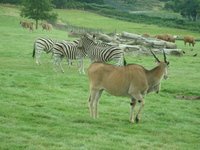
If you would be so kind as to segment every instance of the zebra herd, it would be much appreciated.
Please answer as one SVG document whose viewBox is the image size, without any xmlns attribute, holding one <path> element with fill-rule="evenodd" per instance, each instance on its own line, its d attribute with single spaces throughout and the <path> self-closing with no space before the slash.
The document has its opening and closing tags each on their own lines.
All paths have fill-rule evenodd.
<svg viewBox="0 0 200 150">
<path fill-rule="evenodd" d="M 71 64 L 71 60 L 77 60 L 78 72 L 81 74 L 85 74 L 84 69 L 84 60 L 87 56 L 91 61 L 91 63 L 96 62 L 107 62 L 113 60 L 115 61 L 116 65 L 120 66 L 125 65 L 126 62 L 124 57 L 124 53 L 123 49 L 120 48 L 115 46 L 111 46 L 105 43 L 104 43 L 97 41 L 95 35 L 91 35 L 87 33 L 83 34 L 81 38 L 76 40 L 72 42 L 66 41 L 60 41 L 56 39 L 53 39 L 41 37 L 35 39 L 33 49 L 33 58 L 34 58 L 36 54 L 36 64 L 41 65 L 40 56 L 43 51 L 47 53 L 52 53 L 51 60 L 53 55 L 54 57 L 54 70 L 56 73 L 56 65 L 58 65 L 63 73 L 64 73 L 61 63 L 64 56 L 67 60 L 69 68 L 70 68 Z M 121 62 L 124 60 L 124 63 Z"/>
</svg>

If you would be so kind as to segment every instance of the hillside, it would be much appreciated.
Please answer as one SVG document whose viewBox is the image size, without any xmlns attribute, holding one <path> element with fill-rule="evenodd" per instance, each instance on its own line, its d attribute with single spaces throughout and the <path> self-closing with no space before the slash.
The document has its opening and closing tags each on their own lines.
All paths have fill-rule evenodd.
<svg viewBox="0 0 200 150">
<path fill-rule="evenodd" d="M 122 10 L 139 11 L 153 11 L 162 10 L 164 6 L 165 2 L 162 2 L 158 0 L 139 0 L 131 2 L 128 4 L 127 5 L 126 1 L 122 0 L 105 0 L 105 3 L 109 5 L 113 6 L 118 9 Z"/>
<path fill-rule="evenodd" d="M 58 13 L 59 17 L 63 22 L 68 23 L 75 26 L 81 27 L 98 28 L 102 28 L 103 33 L 111 33 L 116 32 L 120 34 L 121 32 L 125 31 L 138 34 L 148 33 L 152 36 L 154 36 L 158 34 L 166 34 L 179 35 L 179 38 L 183 39 L 184 35 L 190 34 L 195 36 L 197 38 L 195 39 L 200 39 L 200 34 L 198 33 L 193 32 L 185 30 L 173 28 L 163 27 L 155 25 L 139 24 L 141 23 L 126 22 L 106 17 L 89 12 L 81 10 L 68 10 L 56 9 L 55 12 Z"/>
</svg>

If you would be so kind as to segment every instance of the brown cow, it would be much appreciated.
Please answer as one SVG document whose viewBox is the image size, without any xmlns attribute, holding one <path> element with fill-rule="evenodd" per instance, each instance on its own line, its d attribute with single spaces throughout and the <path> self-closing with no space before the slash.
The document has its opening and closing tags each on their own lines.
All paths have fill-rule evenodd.
<svg viewBox="0 0 200 150">
<path fill-rule="evenodd" d="M 30 32 L 31 34 L 34 30 L 34 23 L 33 22 L 29 22 L 29 26 Z"/>
<path fill-rule="evenodd" d="M 168 42 L 170 42 L 175 43 L 175 39 L 179 37 L 177 35 L 173 36 L 170 34 L 166 34 L 166 35 L 168 38 Z"/>
<path fill-rule="evenodd" d="M 24 28 L 30 28 L 28 26 L 28 22 L 26 22 L 20 21 L 21 26 Z"/>
<path fill-rule="evenodd" d="M 30 33 L 32 33 L 34 29 L 34 23 L 32 22 L 26 22 L 20 21 L 20 25 L 21 24 L 23 28 L 29 28 L 30 29 Z"/>
<path fill-rule="evenodd" d="M 49 31 L 47 30 L 52 31 L 52 25 L 50 24 L 41 23 L 42 29 L 43 30 Z"/>
<path fill-rule="evenodd" d="M 156 35 L 156 38 L 161 40 L 168 41 L 169 40 L 167 35 Z"/>
<path fill-rule="evenodd" d="M 145 32 L 142 36 L 146 37 L 150 37 L 150 34 L 146 33 Z"/>
<path fill-rule="evenodd" d="M 194 37 L 190 35 L 186 35 L 185 37 L 184 35 L 184 44 L 186 47 L 186 43 L 189 43 L 189 47 L 191 43 L 193 47 L 194 46 L 196 42 L 195 41 Z"/>
<path fill-rule="evenodd" d="M 170 34 L 166 34 L 167 38 L 168 38 L 168 42 L 172 42 L 175 43 L 175 41 L 172 35 Z"/>
</svg>

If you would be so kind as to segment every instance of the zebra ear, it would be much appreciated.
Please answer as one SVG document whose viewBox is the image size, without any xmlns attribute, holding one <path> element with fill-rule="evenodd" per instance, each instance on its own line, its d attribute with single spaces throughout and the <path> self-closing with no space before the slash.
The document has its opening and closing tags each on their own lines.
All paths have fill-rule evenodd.
<svg viewBox="0 0 200 150">
<path fill-rule="evenodd" d="M 96 37 L 93 33 L 93 38 L 97 38 Z"/>
</svg>

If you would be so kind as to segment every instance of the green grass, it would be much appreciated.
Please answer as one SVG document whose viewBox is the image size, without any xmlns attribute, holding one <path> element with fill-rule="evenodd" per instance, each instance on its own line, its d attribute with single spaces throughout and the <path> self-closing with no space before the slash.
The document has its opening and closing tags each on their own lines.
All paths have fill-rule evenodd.
<svg viewBox="0 0 200 150">
<path fill-rule="evenodd" d="M 14 149 L 19 150 L 25 149 L 32 150 L 38 149 L 43 150 L 75 150 L 79 149 L 88 150 L 100 150 L 123 149 L 130 150 L 134 149 L 163 150 L 197 150 L 199 147 L 200 131 L 199 127 L 200 121 L 200 101 L 176 100 L 175 95 L 199 96 L 200 56 L 194 57 L 191 55 L 198 53 L 199 41 L 195 46 L 193 51 L 190 51 L 191 47 L 183 45 L 183 41 L 177 41 L 178 48 L 183 49 L 187 53 L 182 57 L 166 56 L 171 63 L 169 69 L 170 79 L 162 81 L 162 86 L 159 94 L 151 93 L 145 97 L 146 103 L 139 124 L 132 124 L 128 122 L 129 116 L 129 99 L 125 98 L 112 96 L 105 92 L 103 94 L 99 104 L 99 118 L 95 119 L 90 118 L 88 105 L 89 87 L 87 75 L 79 75 L 74 61 L 71 69 L 67 69 L 67 63 L 63 59 L 64 74 L 57 69 L 57 73 L 53 72 L 53 65 L 46 63 L 51 55 L 42 54 L 41 58 L 43 65 L 37 66 L 32 58 L 32 52 L 33 42 L 36 37 L 45 37 L 61 39 L 71 39 L 67 37 L 67 32 L 54 29 L 52 33 L 44 31 L 42 31 L 41 27 L 32 34 L 27 30 L 21 28 L 19 24 L 20 20 L 29 20 L 18 17 L 19 10 L 14 7 L 0 5 L 0 55 L 0 121 L 0 149 L 5 150 L 10 150 Z M 124 31 L 141 33 L 141 27 L 146 25 L 129 23 L 106 18 L 82 11 L 77 11 L 76 15 L 72 17 L 67 15 L 77 10 L 57 10 L 59 13 L 66 14 L 67 19 L 76 21 L 80 19 L 84 13 L 91 15 L 91 20 L 82 21 L 82 26 L 96 26 L 104 22 L 110 22 L 107 27 L 109 31 L 113 30 L 111 23 L 120 33 L 124 26 Z M 149 69 L 155 66 L 154 58 L 151 56 L 126 56 L 128 63 L 138 63 Z M 145 28 L 151 30 L 152 34 L 156 34 L 159 29 L 155 26 L 148 26 Z M 168 29 L 162 28 L 163 32 L 171 31 L 172 33 L 181 32 L 175 29 Z M 86 58 L 85 63 L 85 71 L 86 71 L 90 61 Z M 97 24 L 93 23 L 98 19 L 102 21 Z M 194 33 L 183 31 L 189 35 Z M 162 55 L 157 56 L 162 59 Z M 78 22 L 73 24 L 79 25 Z"/>
</svg>

